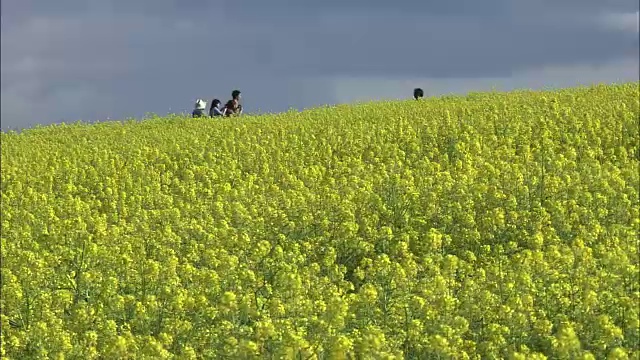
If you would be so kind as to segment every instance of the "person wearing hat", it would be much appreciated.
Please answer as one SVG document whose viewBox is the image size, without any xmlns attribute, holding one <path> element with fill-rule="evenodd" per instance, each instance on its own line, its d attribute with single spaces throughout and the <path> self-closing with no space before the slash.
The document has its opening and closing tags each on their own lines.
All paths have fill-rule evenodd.
<svg viewBox="0 0 640 360">
<path fill-rule="evenodd" d="M 197 99 L 195 104 L 195 108 L 192 113 L 192 118 L 205 117 L 206 115 L 205 111 L 206 109 L 206 103 L 205 101 L 201 99 Z"/>
</svg>

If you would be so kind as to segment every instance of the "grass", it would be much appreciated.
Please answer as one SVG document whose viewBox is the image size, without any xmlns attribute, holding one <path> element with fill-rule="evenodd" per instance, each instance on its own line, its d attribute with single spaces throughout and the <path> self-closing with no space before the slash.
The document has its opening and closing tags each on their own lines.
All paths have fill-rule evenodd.
<svg viewBox="0 0 640 360">
<path fill-rule="evenodd" d="M 638 239 L 640 139 L 638 82 L 548 91 L 519 91 L 328 107 L 299 112 L 213 120 L 174 116 L 137 121 L 45 126 L 1 135 L 2 254 L 1 349 L 3 358 L 244 358 L 338 359 L 359 358 L 550 358 L 637 358 L 640 354 Z"/>
</svg>

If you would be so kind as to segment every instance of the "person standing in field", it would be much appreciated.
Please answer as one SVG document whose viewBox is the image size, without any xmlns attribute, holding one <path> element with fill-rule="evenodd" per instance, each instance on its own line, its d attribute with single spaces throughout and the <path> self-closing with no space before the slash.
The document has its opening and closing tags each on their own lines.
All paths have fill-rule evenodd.
<svg viewBox="0 0 640 360">
<path fill-rule="evenodd" d="M 238 90 L 233 90 L 232 93 L 232 99 L 227 102 L 225 106 L 224 113 L 226 116 L 230 116 L 234 114 L 239 115 L 243 114 L 242 113 L 242 106 L 240 103 L 241 96 L 241 92 Z"/>
<path fill-rule="evenodd" d="M 203 117 L 205 116 L 206 103 L 205 101 L 201 99 L 197 99 L 195 104 L 195 108 L 192 113 L 192 117 L 194 118 Z"/>
<path fill-rule="evenodd" d="M 209 116 L 212 117 L 219 116 L 223 116 L 223 109 L 220 108 L 222 102 L 218 99 L 213 99 L 211 103 L 211 106 L 209 110 Z"/>
<path fill-rule="evenodd" d="M 424 91 L 420 88 L 415 88 L 413 94 L 415 100 L 417 100 L 423 97 L 424 97 Z"/>
</svg>

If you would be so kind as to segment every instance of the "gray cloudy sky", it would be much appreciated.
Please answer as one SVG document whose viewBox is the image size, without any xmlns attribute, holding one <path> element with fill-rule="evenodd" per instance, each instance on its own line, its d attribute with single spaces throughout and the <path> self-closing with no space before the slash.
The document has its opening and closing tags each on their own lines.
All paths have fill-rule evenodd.
<svg viewBox="0 0 640 360">
<path fill-rule="evenodd" d="M 639 76 L 638 2 L 634 0 L 399 0 L 393 1 L 371 0 L 215 0 L 3 0 L 1 43 L 1 118 L 3 131 L 62 121 L 138 118 L 148 112 L 159 113 L 190 111 L 196 98 L 228 100 L 232 89 L 242 89 L 246 111 L 276 111 L 333 103 L 409 97 L 415 85 L 424 88 L 428 95 L 496 89 L 561 87 L 598 82 L 637 81 Z"/>
</svg>

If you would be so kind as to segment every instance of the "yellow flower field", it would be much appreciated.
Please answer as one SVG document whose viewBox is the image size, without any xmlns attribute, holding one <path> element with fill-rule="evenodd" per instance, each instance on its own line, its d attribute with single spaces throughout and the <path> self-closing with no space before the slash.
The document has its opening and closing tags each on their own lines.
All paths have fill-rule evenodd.
<svg viewBox="0 0 640 360">
<path fill-rule="evenodd" d="M 640 151 L 640 82 L 540 92 L 480 93 L 465 96 L 338 106 L 281 114 L 221 119 L 194 119 L 175 116 L 136 121 L 50 126 L 1 135 L 2 254 L 1 355 L 3 359 L 636 359 L 640 357 L 639 181 Z"/>
</svg>

